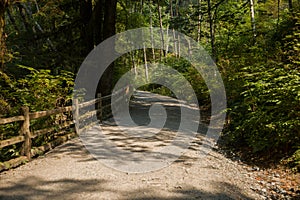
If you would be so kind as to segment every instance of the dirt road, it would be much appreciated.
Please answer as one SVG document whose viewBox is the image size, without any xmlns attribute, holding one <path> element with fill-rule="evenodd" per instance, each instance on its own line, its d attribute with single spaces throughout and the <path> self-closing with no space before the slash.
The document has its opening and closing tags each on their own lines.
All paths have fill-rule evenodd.
<svg viewBox="0 0 300 200">
<path fill-rule="evenodd" d="M 204 156 L 200 156 L 203 139 L 203 135 L 199 133 L 187 151 L 174 162 L 168 166 L 156 171 L 144 173 L 129 173 L 118 171 L 106 166 L 96 159 L 88 152 L 79 138 L 74 139 L 38 158 L 20 167 L 4 172 L 0 173 L 0 199 L 79 199 L 172 199 L 265 199 L 252 189 L 260 187 L 255 179 L 250 176 L 246 168 L 240 164 L 231 160 L 214 150 L 210 151 Z M 177 105 L 167 99 L 160 99 L 154 98 L 155 102 L 159 102 L 165 105 L 169 104 L 168 108 L 173 114 L 168 118 L 167 122 L 171 127 L 166 126 L 160 137 L 157 137 L 155 142 L 161 142 L 166 143 L 167 138 L 169 138 L 173 131 L 172 127 L 178 123 L 176 117 L 180 112 L 176 114 Z M 132 104 L 132 116 L 138 124 L 150 123 L 144 111 L 152 104 L 148 97 L 147 101 L 137 94 L 135 101 Z M 132 150 L 138 146 L 127 143 L 125 139 L 115 139 L 123 136 L 114 131 L 109 131 L 115 129 L 113 122 L 107 122 L 103 127 L 110 133 L 114 132 L 114 135 L 107 135 L 113 137 L 115 141 L 119 142 L 118 146 L 128 149 L 128 144 Z M 200 132 L 205 129 L 199 128 Z"/>
</svg>

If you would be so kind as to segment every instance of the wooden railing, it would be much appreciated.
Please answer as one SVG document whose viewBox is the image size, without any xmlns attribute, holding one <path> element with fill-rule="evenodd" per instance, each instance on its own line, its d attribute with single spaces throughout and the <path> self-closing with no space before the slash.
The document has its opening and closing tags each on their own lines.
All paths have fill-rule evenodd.
<svg viewBox="0 0 300 200">
<path fill-rule="evenodd" d="M 33 157 L 45 152 L 59 145 L 72 138 L 98 123 L 94 121 L 85 124 L 80 122 L 85 121 L 95 115 L 100 122 L 105 118 L 111 116 L 110 104 L 102 102 L 109 102 L 112 95 L 102 96 L 99 93 L 98 98 L 85 102 L 79 103 L 78 99 L 74 99 L 74 102 L 73 106 L 62 107 L 55 109 L 46 111 L 42 111 L 30 113 L 29 108 L 24 106 L 22 109 L 22 115 L 8 118 L 0 118 L 0 125 L 3 125 L 15 122 L 22 122 L 22 124 L 19 128 L 19 136 L 15 136 L 4 140 L 0 140 L 0 149 L 23 142 L 19 157 L 0 163 L 0 172 L 4 170 L 18 166 L 32 159 Z M 67 113 L 71 116 L 71 112 L 73 109 L 73 120 L 72 117 L 60 123 L 58 127 L 54 127 L 54 126 L 39 130 L 31 130 L 30 121 L 36 119 L 53 115 L 57 115 Z M 52 141 L 38 147 L 32 147 L 32 140 L 37 137 L 43 135 L 51 133 L 55 139 Z M 124 98 L 126 98 L 129 91 L 128 87 L 118 90 L 114 95 L 119 95 L 118 101 Z M 94 106 L 94 109 L 84 109 L 89 106 Z M 84 124 L 84 127 L 79 127 L 79 124 Z M 108 113 L 103 111 L 108 110 Z M 75 124 L 75 130 L 73 129 Z"/>
</svg>

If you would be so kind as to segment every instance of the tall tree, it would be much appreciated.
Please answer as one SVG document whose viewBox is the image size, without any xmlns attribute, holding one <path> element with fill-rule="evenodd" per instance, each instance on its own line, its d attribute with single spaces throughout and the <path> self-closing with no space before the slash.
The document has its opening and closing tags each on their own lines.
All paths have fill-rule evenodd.
<svg viewBox="0 0 300 200">
<path fill-rule="evenodd" d="M 254 1 L 255 0 L 249 0 L 250 4 L 251 18 L 252 29 L 253 35 L 253 40 L 255 43 L 256 33 L 256 29 L 255 16 Z"/>
<path fill-rule="evenodd" d="M 216 59 L 216 53 L 215 42 L 214 25 L 212 13 L 212 9 L 211 0 L 209 0 L 207 1 L 208 11 L 208 19 L 209 23 L 210 39 L 211 47 L 212 51 L 212 55 L 213 59 Z"/>
<path fill-rule="evenodd" d="M 105 0 L 105 9 L 104 20 L 104 24 L 103 35 L 104 39 L 106 39 L 111 36 L 115 35 L 116 31 L 115 25 L 116 23 L 116 14 L 117 0 Z"/>
<path fill-rule="evenodd" d="M 105 0 L 98 0 L 95 6 L 93 13 L 93 17 L 91 25 L 93 29 L 94 37 L 94 41 L 93 45 L 97 45 L 103 41 L 103 29 L 104 11 L 104 4 Z"/>
<path fill-rule="evenodd" d="M 155 60 L 155 52 L 154 45 L 153 30 L 153 16 L 151 7 L 152 3 L 152 0 L 150 0 L 150 4 L 149 8 L 150 14 L 150 27 L 151 43 L 152 55 L 152 59 Z"/>
<path fill-rule="evenodd" d="M 116 22 L 116 16 L 117 0 L 105 0 L 104 14 L 103 31 L 103 38 L 104 40 L 114 35 L 115 35 L 116 31 L 116 26 L 115 28 Z M 100 92 L 104 95 L 110 94 L 112 89 L 113 83 L 113 74 L 114 64 L 112 63 L 106 70 L 102 77 L 103 77 L 100 81 Z"/>
<path fill-rule="evenodd" d="M 202 1 L 201 3 L 202 0 L 198 0 L 198 13 L 199 11 L 198 16 L 198 23 L 197 38 L 197 42 L 200 42 L 201 38 L 201 34 L 202 30 L 201 31 L 202 25 L 202 9 L 201 5 Z"/>
<path fill-rule="evenodd" d="M 4 31 L 5 23 L 5 11 L 8 5 L 8 0 L 0 0 L 0 69 L 2 70 L 4 69 L 5 57 L 6 48 L 5 41 L 6 36 Z"/>
<path fill-rule="evenodd" d="M 90 28 L 93 26 L 89 26 L 90 22 L 91 22 L 93 9 L 92 6 L 92 0 L 81 0 L 80 3 L 80 14 L 82 26 L 81 29 L 81 38 L 84 42 L 85 48 L 83 48 L 82 55 L 82 56 L 86 56 L 94 46 L 93 35 L 94 30 Z"/>
<path fill-rule="evenodd" d="M 160 29 L 161 37 L 161 41 L 162 47 L 161 51 L 162 55 L 161 53 L 161 60 L 163 55 L 164 58 L 166 55 L 164 50 L 165 48 L 164 34 L 163 29 L 162 14 L 162 8 L 160 4 L 160 2 L 161 1 L 157 0 L 158 9 L 159 21 Z"/>
<path fill-rule="evenodd" d="M 97 45 L 106 39 L 116 34 L 116 30 L 115 26 L 116 24 L 116 16 L 117 0 L 96 0 L 94 7 L 92 4 L 93 0 L 85 0 L 80 2 L 80 13 L 82 24 L 81 38 L 85 47 L 83 52 L 85 56 Z M 110 94 L 112 88 L 113 80 L 113 64 L 111 64 L 106 70 L 103 75 L 99 83 L 97 92 L 103 95 Z"/>
<path fill-rule="evenodd" d="M 289 11 L 292 11 L 293 9 L 293 4 L 292 0 L 288 0 L 288 5 Z"/>
</svg>

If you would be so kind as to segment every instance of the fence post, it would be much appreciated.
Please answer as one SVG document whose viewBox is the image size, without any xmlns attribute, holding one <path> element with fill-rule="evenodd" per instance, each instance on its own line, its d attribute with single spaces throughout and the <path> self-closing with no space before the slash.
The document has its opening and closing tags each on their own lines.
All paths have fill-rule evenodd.
<svg viewBox="0 0 300 200">
<path fill-rule="evenodd" d="M 22 107 L 22 111 L 25 119 L 24 120 L 21 130 L 22 130 L 22 133 L 25 138 L 22 149 L 21 154 L 27 156 L 27 157 L 30 161 L 31 157 L 31 145 L 32 141 L 31 141 L 30 124 L 29 109 L 26 105 L 26 107 Z"/>
<path fill-rule="evenodd" d="M 75 100 L 74 98 L 75 111 L 74 115 L 75 127 L 76 132 L 79 136 L 79 105 L 77 97 Z"/>
<path fill-rule="evenodd" d="M 97 106 L 98 104 L 97 109 L 97 113 L 98 113 L 97 117 L 101 123 L 102 121 L 102 96 L 100 92 L 99 94 L 98 92 L 97 97 L 99 100 Z"/>
</svg>

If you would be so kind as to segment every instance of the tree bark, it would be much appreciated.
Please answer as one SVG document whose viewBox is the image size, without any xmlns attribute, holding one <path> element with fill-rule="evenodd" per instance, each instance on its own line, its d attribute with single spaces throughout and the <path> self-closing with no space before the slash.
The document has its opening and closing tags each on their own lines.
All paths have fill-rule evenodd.
<svg viewBox="0 0 300 200">
<path fill-rule="evenodd" d="M 145 73 L 146 80 L 148 83 L 149 79 L 148 67 L 147 58 L 147 54 L 145 44 L 143 45 L 143 49 L 144 57 L 143 55 L 144 59 Z"/>
<path fill-rule="evenodd" d="M 91 26 L 92 26 L 94 33 L 94 45 L 97 45 L 103 41 L 103 32 L 104 14 L 104 6 L 105 0 L 98 0 L 95 6 L 93 13 L 93 21 Z"/>
<path fill-rule="evenodd" d="M 103 38 L 104 40 L 116 34 L 116 30 L 115 26 L 116 22 L 116 14 L 117 0 L 105 0 L 104 18 L 103 29 Z M 112 63 L 106 70 L 102 76 L 101 80 L 100 81 L 100 92 L 102 95 L 106 95 L 110 94 L 112 89 L 113 83 L 113 74 L 114 64 Z"/>
<path fill-rule="evenodd" d="M 254 1 L 255 0 L 249 0 L 250 4 L 251 18 L 252 29 L 253 35 L 253 41 L 255 42 L 256 35 L 256 31 L 255 16 Z"/>
<path fill-rule="evenodd" d="M 134 53 L 133 52 L 129 52 L 131 58 L 133 69 L 134 69 L 135 77 L 138 75 L 137 70 L 136 63 L 135 62 Z"/>
<path fill-rule="evenodd" d="M 181 45 L 180 36 L 178 33 L 177 39 L 178 45 L 177 49 L 177 53 L 178 57 L 181 57 Z"/>
<path fill-rule="evenodd" d="M 288 0 L 288 7 L 290 12 L 293 11 L 293 4 L 292 0 Z"/>
<path fill-rule="evenodd" d="M 157 0 L 158 9 L 159 19 L 160 28 L 161 36 L 161 45 L 162 43 L 161 47 L 162 45 L 161 53 L 162 53 L 161 58 L 162 60 L 162 56 L 164 57 L 166 56 L 165 53 L 164 49 L 165 47 L 164 34 L 163 29 L 162 14 L 161 9 L 160 2 L 161 1 Z"/>
<path fill-rule="evenodd" d="M 169 38 L 169 24 L 167 27 L 166 33 L 167 37 L 165 43 L 165 48 L 166 46 L 165 50 L 166 48 L 165 52 L 166 56 L 169 51 L 169 41 L 170 43 Z"/>
<path fill-rule="evenodd" d="M 173 34 L 173 39 L 174 45 L 173 43 L 174 47 L 174 52 L 176 57 L 178 57 L 177 44 L 177 39 L 174 27 L 172 30 Z"/>
<path fill-rule="evenodd" d="M 153 61 L 155 61 L 155 52 L 154 45 L 153 30 L 153 19 L 151 7 L 149 7 L 150 9 L 150 28 L 151 40 L 152 56 Z M 150 5 L 152 5 L 152 0 L 150 0 Z"/>
<path fill-rule="evenodd" d="M 5 58 L 6 48 L 5 41 L 6 35 L 4 31 L 5 25 L 5 11 L 8 5 L 8 0 L 0 0 L 0 70 L 4 71 Z"/>
<path fill-rule="evenodd" d="M 212 40 L 210 40 L 212 51 L 212 57 L 215 61 L 216 57 L 215 41 L 214 29 L 214 26 L 213 21 L 211 9 L 211 1 L 209 0 L 207 1 L 208 7 L 208 18 L 209 22 L 210 38 Z"/>
<path fill-rule="evenodd" d="M 276 31 L 278 31 L 279 24 L 280 18 L 280 0 L 277 0 L 277 10 L 278 14 L 277 12 L 277 18 Z"/>
<path fill-rule="evenodd" d="M 93 26 L 89 26 L 92 16 L 92 1 L 90 0 L 81 0 L 80 3 L 80 15 L 82 24 L 81 31 L 81 38 L 83 42 L 83 46 L 82 53 L 81 51 L 82 56 L 86 56 L 93 48 L 94 44 L 93 37 L 93 30 L 91 30 L 91 27 Z"/>
<path fill-rule="evenodd" d="M 201 34 L 202 30 L 201 31 L 202 25 L 202 21 L 201 23 L 202 19 L 202 13 L 201 0 L 198 0 L 198 13 L 199 11 L 198 18 L 198 23 L 197 38 L 197 42 L 200 42 L 201 38 Z"/>
<path fill-rule="evenodd" d="M 106 0 L 105 2 L 105 6 L 104 23 L 104 28 L 103 32 L 104 40 L 114 35 L 115 35 L 116 27 L 115 29 L 116 19 L 116 12 L 117 0 Z"/>
</svg>

